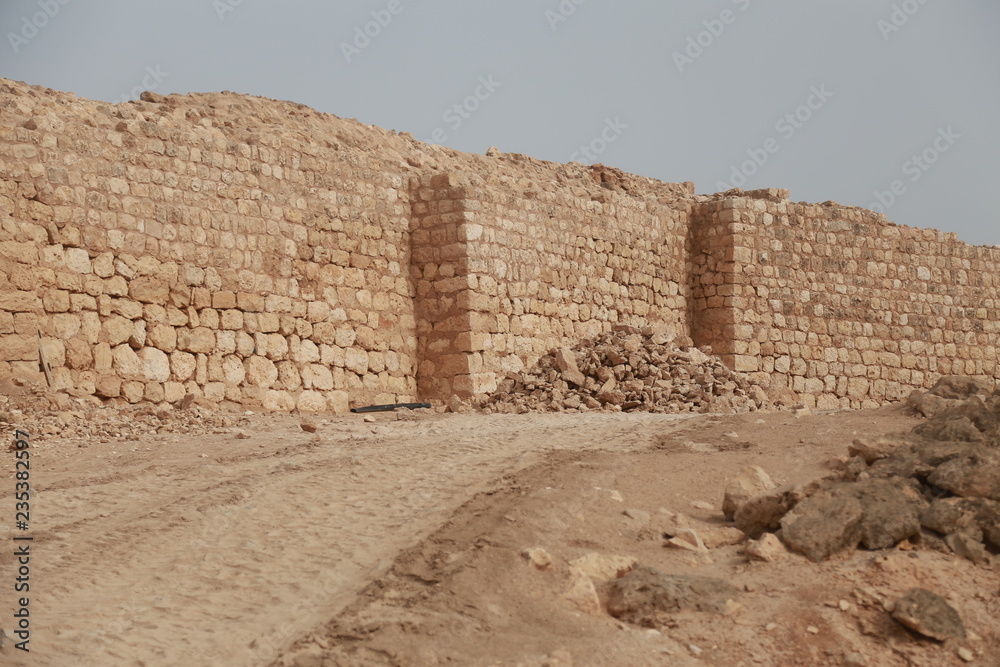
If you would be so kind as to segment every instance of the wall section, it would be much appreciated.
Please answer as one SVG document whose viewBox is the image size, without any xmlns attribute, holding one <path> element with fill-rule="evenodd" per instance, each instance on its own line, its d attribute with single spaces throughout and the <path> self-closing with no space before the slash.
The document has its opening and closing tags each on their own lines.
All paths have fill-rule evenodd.
<svg viewBox="0 0 1000 667">
<path fill-rule="evenodd" d="M 348 406 L 483 394 L 554 347 L 572 345 L 619 325 L 656 325 L 712 348 L 731 367 L 821 408 L 877 406 L 953 372 L 1000 380 L 996 339 L 1000 330 L 1000 248 L 968 246 L 949 234 L 897 226 L 863 208 L 792 203 L 782 189 L 695 196 L 692 183 L 667 184 L 597 165 L 556 164 L 492 150 L 485 156 L 460 153 L 289 103 L 231 94 L 145 96 L 143 101 L 116 106 L 0 79 L 0 375 L 39 373 L 39 334 L 57 388 L 108 399 L 160 402 L 194 395 L 281 410 L 345 410 Z"/>
</svg>

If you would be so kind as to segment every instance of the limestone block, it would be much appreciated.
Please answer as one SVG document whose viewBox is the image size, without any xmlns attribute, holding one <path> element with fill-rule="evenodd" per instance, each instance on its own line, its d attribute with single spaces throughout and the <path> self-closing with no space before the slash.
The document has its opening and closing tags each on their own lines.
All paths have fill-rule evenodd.
<svg viewBox="0 0 1000 667">
<path fill-rule="evenodd" d="M 328 408 L 327 400 L 324 394 L 316 391 L 309 391 L 307 390 L 300 393 L 297 399 L 296 406 L 300 413 L 317 413 L 326 412 Z"/>
<path fill-rule="evenodd" d="M 133 381 L 123 381 L 121 389 L 121 396 L 125 398 L 129 403 L 134 404 L 141 401 L 145 392 L 145 384 L 142 382 L 131 380 Z"/>
<path fill-rule="evenodd" d="M 50 289 L 43 294 L 42 301 L 44 310 L 49 313 L 63 313 L 70 311 L 70 303 L 69 292 L 64 290 L 54 290 Z"/>
<path fill-rule="evenodd" d="M 292 360 L 301 363 L 315 363 L 320 361 L 319 347 L 315 343 L 310 340 L 301 340 L 298 344 L 291 347 L 290 356 Z"/>
<path fill-rule="evenodd" d="M 354 328 L 349 326 L 342 326 L 337 328 L 335 343 L 338 347 L 349 348 L 354 345 L 356 338 L 356 333 Z"/>
<path fill-rule="evenodd" d="M 99 377 L 95 385 L 95 395 L 101 398 L 115 398 L 121 395 L 122 379 L 114 375 L 104 375 Z"/>
<path fill-rule="evenodd" d="M 112 367 L 115 373 L 124 380 L 145 379 L 142 361 L 132 348 L 126 344 L 122 344 L 113 349 L 113 360 Z M 142 393 L 140 390 L 139 397 L 141 399 Z"/>
<path fill-rule="evenodd" d="M 211 308 L 203 308 L 198 311 L 198 325 L 209 329 L 216 330 L 220 328 L 220 320 L 219 311 Z"/>
<path fill-rule="evenodd" d="M 92 264 L 87 250 L 80 248 L 68 248 L 65 253 L 65 266 L 68 271 L 81 274 L 88 274 L 92 272 Z"/>
<path fill-rule="evenodd" d="M 330 369 L 320 364 L 309 364 L 303 371 L 303 376 L 309 377 L 311 387 L 323 391 L 328 391 L 334 389 L 334 382 L 332 373 Z"/>
<path fill-rule="evenodd" d="M 296 405 L 294 397 L 287 391 L 282 391 L 272 390 L 265 393 L 263 400 L 263 409 L 278 412 L 290 412 L 295 409 Z"/>
<path fill-rule="evenodd" d="M 60 340 L 66 340 L 75 336 L 81 329 L 82 325 L 82 321 L 80 317 L 76 315 L 66 314 L 56 314 L 50 318 L 47 330 L 49 332 Z"/>
<path fill-rule="evenodd" d="M 164 383 L 163 387 L 164 393 L 164 400 L 170 403 L 174 403 L 184 398 L 186 394 L 186 387 L 180 382 L 171 382 L 173 381 Z"/>
<path fill-rule="evenodd" d="M 230 291 L 220 291 L 214 293 L 212 296 L 212 307 L 219 310 L 234 309 L 236 308 L 236 296 L 234 292 Z"/>
<path fill-rule="evenodd" d="M 216 331 L 216 352 L 223 354 L 233 354 L 237 349 L 237 332 L 230 330 Z"/>
<path fill-rule="evenodd" d="M 226 385 L 222 382 L 207 382 L 204 387 L 204 395 L 207 400 L 217 403 L 226 399 Z"/>
<path fill-rule="evenodd" d="M 222 311 L 221 321 L 220 325 L 222 329 L 231 330 L 241 330 L 244 324 L 242 311 L 233 309 L 232 309 Z"/>
<path fill-rule="evenodd" d="M 293 392 L 303 385 L 303 380 L 295 363 L 290 361 L 283 361 L 276 364 L 279 374 L 277 386 Z"/>
<path fill-rule="evenodd" d="M 143 400 L 148 402 L 157 403 L 164 401 L 165 397 L 164 384 L 157 382 L 145 382 L 144 389 Z"/>
<path fill-rule="evenodd" d="M 274 363 L 270 360 L 264 357 L 257 355 L 249 357 L 245 362 L 246 378 L 246 382 L 252 386 L 264 388 L 269 388 L 274 385 L 278 378 L 278 371 Z"/>
<path fill-rule="evenodd" d="M 329 408 L 336 414 L 344 414 L 349 412 L 350 406 L 350 397 L 347 391 L 336 391 L 328 392 L 327 396 Z"/>
<path fill-rule="evenodd" d="M 177 331 L 177 345 L 178 349 L 193 353 L 208 354 L 215 350 L 215 332 L 205 327 L 197 327 L 193 329 L 181 329 Z"/>
<path fill-rule="evenodd" d="M 169 381 L 171 374 L 170 359 L 166 353 L 159 349 L 151 347 L 147 347 L 140 350 L 138 355 L 142 362 L 142 367 L 143 373 L 146 379 L 158 383 Z"/>
<path fill-rule="evenodd" d="M 192 354 L 181 351 L 175 351 L 169 355 L 170 359 L 171 375 L 173 380 L 179 382 L 184 382 L 190 379 L 195 373 L 197 364 L 196 357 Z"/>
<path fill-rule="evenodd" d="M 365 375 L 368 371 L 368 355 L 366 351 L 353 347 L 345 349 L 345 368 L 360 376 Z"/>
<path fill-rule="evenodd" d="M 119 315 L 112 315 L 104 320 L 99 337 L 99 342 L 104 342 L 114 347 L 126 342 L 134 333 L 135 329 L 134 322 Z"/>
<path fill-rule="evenodd" d="M 146 344 L 156 348 L 167 353 L 173 352 L 176 348 L 177 342 L 177 333 L 174 327 L 163 324 L 156 324 L 147 330 L 146 337 Z"/>
<path fill-rule="evenodd" d="M 0 292 L 0 310 L 4 310 L 13 313 L 38 311 L 42 309 L 42 300 L 37 297 L 34 292 L 18 291 L 12 292 Z"/>
<path fill-rule="evenodd" d="M 256 346 L 255 339 L 245 332 L 236 332 L 236 351 L 238 355 L 245 358 L 251 356 L 254 352 Z"/>
<path fill-rule="evenodd" d="M 85 370 L 89 369 L 93 366 L 94 360 L 93 353 L 90 345 L 84 340 L 77 338 L 72 338 L 66 341 L 65 348 L 66 365 L 71 369 L 80 370 Z"/>
<path fill-rule="evenodd" d="M 246 376 L 246 370 L 242 361 L 239 357 L 232 355 L 228 355 L 223 358 L 222 363 L 222 373 L 223 379 L 227 384 L 236 385 L 242 384 Z"/>
<path fill-rule="evenodd" d="M 108 252 L 99 255 L 94 258 L 91 263 L 91 268 L 94 274 L 102 278 L 110 278 L 114 273 L 114 257 L 112 253 Z"/>
</svg>

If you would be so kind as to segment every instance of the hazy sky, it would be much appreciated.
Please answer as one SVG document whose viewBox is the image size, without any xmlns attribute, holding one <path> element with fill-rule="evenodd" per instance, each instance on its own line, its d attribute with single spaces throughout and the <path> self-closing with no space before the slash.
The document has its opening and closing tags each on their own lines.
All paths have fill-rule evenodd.
<svg viewBox="0 0 1000 667">
<path fill-rule="evenodd" d="M 0 75 L 107 101 L 135 98 L 143 88 L 161 93 L 229 90 L 297 101 L 332 114 L 411 133 L 419 139 L 481 154 L 490 146 L 554 161 L 599 162 L 666 181 L 694 181 L 699 194 L 732 187 L 788 187 L 794 200 L 881 206 L 896 223 L 954 231 L 969 243 L 1000 244 L 1000 207 L 996 206 L 1000 168 L 1000 0 L 707 0 L 612 2 L 608 0 L 382 0 L 347 2 L 307 0 L 0 0 Z"/>
</svg>

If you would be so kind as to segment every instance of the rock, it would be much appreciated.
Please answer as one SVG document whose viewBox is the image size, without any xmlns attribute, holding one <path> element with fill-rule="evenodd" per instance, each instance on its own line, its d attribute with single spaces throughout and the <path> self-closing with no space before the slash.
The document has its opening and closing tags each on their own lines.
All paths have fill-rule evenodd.
<svg viewBox="0 0 1000 667">
<path fill-rule="evenodd" d="M 944 535 L 948 535 L 968 526 L 970 522 L 974 520 L 972 513 L 964 510 L 954 503 L 944 499 L 937 499 L 921 512 L 920 517 L 921 525 Z"/>
<path fill-rule="evenodd" d="M 973 520 L 982 531 L 985 542 L 994 548 L 1000 550 L 1000 503 L 982 498 L 962 499 L 958 504 L 961 509 L 972 514 Z"/>
<path fill-rule="evenodd" d="M 800 502 L 781 519 L 782 540 L 792 550 L 803 554 L 811 560 L 818 562 L 837 552 L 856 547 L 862 536 L 861 527 L 864 514 L 861 503 L 853 497 L 835 494 L 829 491 L 823 491 Z"/>
<path fill-rule="evenodd" d="M 143 348 L 138 355 L 142 363 L 142 372 L 147 379 L 156 382 L 165 382 L 169 380 L 171 372 L 170 363 L 170 359 L 166 353 L 156 348 Z"/>
<path fill-rule="evenodd" d="M 981 446 L 967 445 L 964 454 L 941 463 L 927 478 L 928 483 L 957 495 L 969 498 L 984 498 L 1000 502 L 1000 451 L 988 449 Z"/>
<path fill-rule="evenodd" d="M 891 547 L 903 540 L 918 534 L 920 530 L 920 512 L 925 504 L 920 495 L 919 489 L 903 480 L 897 479 L 869 479 L 864 481 L 842 484 L 834 489 L 834 494 L 850 496 L 860 503 L 863 513 L 861 525 L 861 542 L 867 549 L 881 549 Z"/>
<path fill-rule="evenodd" d="M 541 571 L 551 570 L 553 566 L 553 560 L 550 554 L 544 549 L 539 547 L 522 549 L 521 555 L 528 561 L 530 566 L 535 569 Z"/>
<path fill-rule="evenodd" d="M 318 431 L 318 426 L 315 422 L 307 421 L 302 421 L 300 424 L 300 428 L 305 432 L 310 433 L 314 433 Z"/>
<path fill-rule="evenodd" d="M 966 532 L 956 532 L 945 536 L 944 541 L 954 553 L 971 561 L 977 564 L 985 564 L 990 562 L 991 558 L 983 543 Z"/>
<path fill-rule="evenodd" d="M 877 461 L 887 458 L 890 454 L 891 450 L 881 439 L 874 441 L 860 439 L 854 439 L 852 444 L 848 448 L 848 453 L 849 457 L 860 457 L 867 465 L 871 465 Z"/>
<path fill-rule="evenodd" d="M 728 603 L 738 595 L 737 589 L 721 579 L 695 576 L 668 575 L 651 567 L 639 566 L 626 576 L 613 582 L 608 593 L 608 611 L 614 617 L 627 622 L 646 627 L 654 627 L 677 612 L 685 610 L 720 613 L 727 611 Z"/>
<path fill-rule="evenodd" d="M 707 547 L 699 535 L 695 530 L 689 528 L 679 531 L 676 536 L 666 540 L 665 545 L 692 551 L 704 552 L 707 551 Z"/>
<path fill-rule="evenodd" d="M 765 531 L 775 530 L 779 527 L 781 520 L 797 503 L 801 496 L 794 486 L 787 485 L 782 487 L 754 496 L 742 504 L 736 512 L 733 519 L 736 527 L 752 539 L 756 539 Z"/>
<path fill-rule="evenodd" d="M 944 398 L 938 395 L 920 390 L 914 390 L 907 398 L 906 405 L 916 412 L 928 418 L 933 418 L 939 414 L 959 404 L 961 401 L 957 399 Z"/>
<path fill-rule="evenodd" d="M 731 480 L 727 484 L 722 506 L 722 510 L 727 519 L 732 520 L 739 508 L 749 499 L 762 493 L 776 489 L 777 486 L 766 472 L 758 466 L 754 465 L 743 469 Z"/>
<path fill-rule="evenodd" d="M 986 381 L 964 376 L 942 376 L 927 393 L 947 399 L 964 399 L 977 394 L 990 394 L 993 390 L 992 385 Z"/>
<path fill-rule="evenodd" d="M 921 588 L 911 588 L 896 602 L 892 617 L 906 627 L 922 635 L 941 641 L 953 638 L 963 640 L 967 635 L 959 613 L 941 597 L 931 591 Z"/>
<path fill-rule="evenodd" d="M 745 547 L 744 553 L 749 560 L 757 560 L 767 562 L 773 562 L 787 558 L 789 554 L 788 550 L 778 537 L 771 533 L 765 533 L 757 540 L 748 541 Z"/>
<path fill-rule="evenodd" d="M 495 392 L 487 398 L 482 408 L 497 412 L 554 411 L 581 407 L 614 411 L 685 412 L 712 410 L 730 412 L 746 412 L 770 405 L 766 392 L 746 375 L 732 371 L 717 357 L 692 347 L 679 347 L 691 340 L 662 334 L 651 329 L 627 330 L 616 324 L 612 331 L 601 334 L 595 339 L 586 339 L 574 348 L 559 348 L 540 358 L 531 369 L 509 375 L 499 383 Z"/>
<path fill-rule="evenodd" d="M 95 393 L 98 397 L 107 399 L 119 397 L 121 393 L 122 380 L 118 376 L 106 375 L 99 378 L 95 385 Z"/>
<path fill-rule="evenodd" d="M 454 413 L 468 413 L 473 411 L 472 406 L 457 395 L 453 394 L 448 401 L 447 406 L 447 411 Z"/>
<path fill-rule="evenodd" d="M 711 549 L 738 544 L 746 539 L 746 535 L 742 531 L 737 528 L 728 526 L 717 526 L 706 524 L 696 528 L 698 534 L 707 548 Z"/>
<path fill-rule="evenodd" d="M 570 565 L 582 571 L 593 579 L 603 581 L 615 579 L 625 576 L 634 569 L 638 562 L 634 557 L 626 556 L 607 556 L 592 552 L 570 562 Z"/>
<path fill-rule="evenodd" d="M 235 439 L 249 439 L 251 436 L 244 431 L 240 430 L 241 431 L 237 431 L 234 435 Z M 189 394 L 188 396 L 193 396 Z"/>
<path fill-rule="evenodd" d="M 602 615 L 600 600 L 593 582 L 589 576 L 578 568 L 570 568 L 570 585 L 567 591 L 561 597 L 569 603 L 571 607 L 582 613 L 597 616 Z"/>
<path fill-rule="evenodd" d="M 947 441 L 975 442 L 985 440 L 983 434 L 970 419 L 963 417 L 957 417 L 949 419 L 943 419 L 939 417 L 916 428 L 915 432 L 928 438 L 936 440 Z"/>
</svg>

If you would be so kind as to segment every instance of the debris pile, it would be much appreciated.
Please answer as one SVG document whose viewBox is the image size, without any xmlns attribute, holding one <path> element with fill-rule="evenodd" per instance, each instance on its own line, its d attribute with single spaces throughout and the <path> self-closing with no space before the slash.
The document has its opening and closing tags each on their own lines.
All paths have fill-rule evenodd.
<svg viewBox="0 0 1000 667">
<path fill-rule="evenodd" d="M 240 414 L 224 414 L 218 405 L 205 400 L 189 396 L 175 405 L 166 403 L 133 405 L 111 401 L 104 403 L 92 396 L 73 396 L 65 392 L 49 390 L 43 383 L 33 383 L 14 378 L 0 380 L 0 428 L 20 429 L 29 433 L 33 442 L 55 438 L 84 447 L 92 443 L 123 442 L 132 441 L 154 433 L 164 435 L 194 435 L 227 430 L 246 418 Z"/>
<path fill-rule="evenodd" d="M 889 548 L 906 541 L 957 554 L 979 564 L 989 564 L 1000 550 L 1000 388 L 967 377 L 943 377 L 929 392 L 915 391 L 908 401 L 910 408 L 932 417 L 906 434 L 886 436 L 871 441 L 855 440 L 849 451 L 849 457 L 836 475 L 803 485 L 776 487 L 761 469 L 746 469 L 729 484 L 723 506 L 725 514 L 753 541 L 776 531 L 785 546 L 815 561 L 861 546 L 871 550 Z"/>
<path fill-rule="evenodd" d="M 650 328 L 619 327 L 592 340 L 588 339 L 572 348 L 554 349 L 529 370 L 507 376 L 481 406 L 485 411 L 513 413 L 563 411 L 637 411 L 661 413 L 704 412 L 728 413 L 753 411 L 771 406 L 765 390 L 745 375 L 731 370 L 706 347 L 692 347 L 688 338 L 678 339 L 671 334 L 656 332 Z"/>
</svg>

